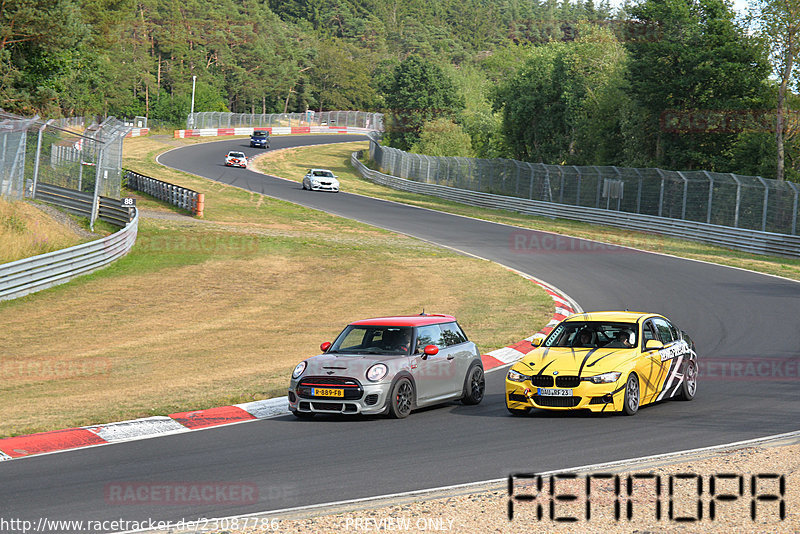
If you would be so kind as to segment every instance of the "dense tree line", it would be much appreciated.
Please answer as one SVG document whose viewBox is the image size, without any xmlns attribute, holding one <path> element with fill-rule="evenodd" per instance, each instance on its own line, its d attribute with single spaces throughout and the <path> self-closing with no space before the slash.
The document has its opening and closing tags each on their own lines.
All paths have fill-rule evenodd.
<svg viewBox="0 0 800 534">
<path fill-rule="evenodd" d="M 192 76 L 198 76 L 196 108 L 203 111 L 272 112 L 354 108 L 375 110 L 383 107 L 383 91 L 394 66 L 413 53 L 445 64 L 459 64 L 472 58 L 478 51 L 491 50 L 509 41 L 511 29 L 535 16 L 580 18 L 586 15 L 582 4 L 552 2 L 542 10 L 534 0 L 504 0 L 496 3 L 483 0 L 108 0 L 6 0 L 0 3 L 0 98 L 6 111 L 46 116 L 88 114 L 142 115 L 173 122 L 182 122 L 188 110 Z M 595 10 L 591 0 L 587 0 L 590 12 Z"/>
<path fill-rule="evenodd" d="M 402 148 L 429 154 L 516 158 L 547 163 L 642 166 L 736 172 L 773 177 L 778 173 L 776 153 L 785 161 L 785 176 L 796 179 L 800 162 L 796 133 L 794 58 L 798 51 L 799 13 L 779 11 L 798 0 L 757 0 L 767 6 L 763 25 L 747 30 L 724 0 L 641 0 L 612 12 L 606 0 L 138 0 L 6 0 L 0 3 L 0 107 L 10 112 L 49 117 L 79 115 L 145 116 L 177 125 L 184 124 L 190 105 L 192 78 L 197 77 L 195 110 L 263 113 L 337 109 L 385 110 L 389 127 L 387 141 Z M 776 132 L 776 106 L 783 126 Z"/>
</svg>

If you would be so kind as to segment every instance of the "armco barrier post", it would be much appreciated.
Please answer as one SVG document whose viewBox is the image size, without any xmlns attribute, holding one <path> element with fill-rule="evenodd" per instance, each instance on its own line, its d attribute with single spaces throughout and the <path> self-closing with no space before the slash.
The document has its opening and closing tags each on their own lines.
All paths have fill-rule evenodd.
<svg viewBox="0 0 800 534">
<path fill-rule="evenodd" d="M 204 193 L 198 193 L 197 195 L 195 209 L 195 216 L 201 218 L 203 217 L 204 203 Z"/>
</svg>

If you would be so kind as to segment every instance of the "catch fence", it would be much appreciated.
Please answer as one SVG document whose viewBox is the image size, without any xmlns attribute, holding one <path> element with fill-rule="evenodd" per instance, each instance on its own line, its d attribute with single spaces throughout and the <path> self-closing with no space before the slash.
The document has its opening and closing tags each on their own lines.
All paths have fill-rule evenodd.
<svg viewBox="0 0 800 534">
<path fill-rule="evenodd" d="M 282 127 L 327 126 L 331 128 L 361 128 L 378 131 L 383 131 L 383 114 L 379 113 L 356 111 L 332 111 L 318 112 L 308 111 L 304 113 L 267 114 L 248 114 L 224 112 L 199 112 L 188 115 L 187 122 L 187 129 L 232 128 L 238 128 L 261 127 L 265 128 Z"/>
<path fill-rule="evenodd" d="M 84 128 L 86 120 L 82 118 L 63 119 L 43 121 L 38 117 L 26 118 L 0 112 L 0 195 L 11 199 L 35 198 L 40 184 L 60 187 L 92 195 L 94 207 L 90 217 L 92 226 L 98 215 L 98 197 L 108 197 L 116 199 L 120 198 L 123 140 L 132 129 L 112 116 L 99 123 L 95 122 Z"/>
<path fill-rule="evenodd" d="M 780 234 L 798 235 L 800 186 L 795 183 L 741 175 L 700 170 L 686 171 L 672 171 L 653 168 L 629 168 L 610 166 L 564 166 L 525 162 L 508 159 L 481 159 L 458 157 L 437 157 L 410 153 L 380 145 L 377 135 L 371 135 L 370 157 L 381 171 L 387 174 L 419 182 L 449 186 L 460 189 L 574 206 L 661 217 Z"/>
</svg>

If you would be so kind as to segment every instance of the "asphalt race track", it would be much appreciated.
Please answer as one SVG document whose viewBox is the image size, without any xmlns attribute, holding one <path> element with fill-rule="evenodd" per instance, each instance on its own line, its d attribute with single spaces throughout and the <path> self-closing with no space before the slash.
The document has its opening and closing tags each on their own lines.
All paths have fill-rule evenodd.
<svg viewBox="0 0 800 534">
<path fill-rule="evenodd" d="M 0 500 L 3 517 L 26 519 L 154 519 L 171 520 L 219 517 L 505 477 L 511 472 L 535 472 L 719 444 L 796 430 L 800 427 L 797 362 L 800 339 L 800 284 L 750 272 L 564 238 L 557 243 L 553 236 L 354 195 L 302 191 L 300 184 L 221 165 L 225 152 L 242 148 L 249 157 L 258 151 L 241 138 L 177 149 L 160 156 L 163 164 L 274 197 L 440 243 L 516 268 L 558 286 L 587 310 L 626 309 L 662 312 L 694 337 L 700 357 L 741 364 L 766 362 L 766 375 L 778 375 L 774 361 L 794 358 L 793 376 L 766 376 L 759 380 L 701 376 L 694 402 L 670 401 L 642 408 L 635 417 L 540 413 L 524 419 L 508 417 L 503 402 L 503 371 L 487 374 L 487 396 L 482 404 L 473 408 L 456 403 L 416 412 L 404 420 L 322 417 L 302 422 L 290 416 L 176 435 L 9 461 L 0 463 Z M 201 506 L 152 504 L 110 505 L 104 496 L 109 487 L 126 482 L 162 482 L 168 484 L 214 481 L 257 486 L 258 501 L 248 504 L 218 502 Z M 353 136 L 272 137 L 272 148 L 355 140 Z"/>
</svg>

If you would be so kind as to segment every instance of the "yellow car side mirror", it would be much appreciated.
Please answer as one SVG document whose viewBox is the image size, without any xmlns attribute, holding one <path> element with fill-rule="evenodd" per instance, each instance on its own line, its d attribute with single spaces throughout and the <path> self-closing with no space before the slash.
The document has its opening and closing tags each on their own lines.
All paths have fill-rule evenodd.
<svg viewBox="0 0 800 534">
<path fill-rule="evenodd" d="M 664 345 L 661 341 L 652 339 L 653 340 L 648 340 L 645 345 L 645 350 L 647 351 L 658 350 L 663 349 Z"/>
</svg>

